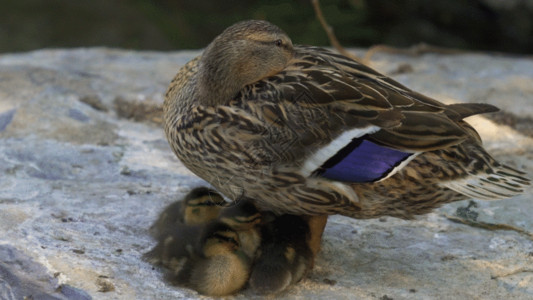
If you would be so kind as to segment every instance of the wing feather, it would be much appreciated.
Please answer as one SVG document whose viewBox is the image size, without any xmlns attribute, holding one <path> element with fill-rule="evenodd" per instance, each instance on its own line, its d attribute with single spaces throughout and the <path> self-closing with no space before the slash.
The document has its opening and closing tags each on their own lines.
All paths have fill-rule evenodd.
<svg viewBox="0 0 533 300">
<path fill-rule="evenodd" d="M 299 155 L 309 158 L 307 162 L 301 162 L 305 174 L 310 174 L 330 157 L 334 157 L 339 150 L 358 135 L 347 137 L 346 132 L 361 132 L 366 134 L 366 139 L 378 145 L 407 153 L 418 153 L 447 148 L 469 140 L 481 143 L 477 132 L 461 119 L 475 114 L 497 111 L 494 106 L 486 104 L 457 104 L 447 105 L 411 90 L 399 83 L 373 70 L 350 59 L 321 48 L 305 46 L 296 46 L 293 62 L 279 73 L 247 87 L 235 98 L 244 106 L 272 127 L 265 130 L 263 147 L 285 151 L 287 159 L 294 159 Z M 468 183 L 450 183 L 450 187 L 457 184 L 464 185 Z M 401 163 L 400 169 L 406 165 Z"/>
</svg>

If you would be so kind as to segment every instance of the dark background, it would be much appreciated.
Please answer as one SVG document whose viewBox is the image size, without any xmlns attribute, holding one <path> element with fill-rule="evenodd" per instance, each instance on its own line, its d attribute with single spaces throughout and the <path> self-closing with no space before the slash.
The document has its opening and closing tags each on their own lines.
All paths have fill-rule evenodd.
<svg viewBox="0 0 533 300">
<path fill-rule="evenodd" d="M 329 45 L 328 40 L 316 17 L 309 0 L 277 1 L 235 0 L 216 1 L 188 0 L 0 0 L 0 52 L 14 52 L 44 48 L 101 46 L 149 50 L 172 50 L 205 47 L 212 38 L 234 22 L 245 19 L 267 19 L 286 31 L 297 44 Z M 344 46 L 368 47 L 377 44 L 405 47 L 423 42 L 438 46 L 474 50 L 529 54 L 533 53 L 533 0 L 321 0 L 321 7 L 328 22 L 334 27 L 337 37 Z"/>
</svg>

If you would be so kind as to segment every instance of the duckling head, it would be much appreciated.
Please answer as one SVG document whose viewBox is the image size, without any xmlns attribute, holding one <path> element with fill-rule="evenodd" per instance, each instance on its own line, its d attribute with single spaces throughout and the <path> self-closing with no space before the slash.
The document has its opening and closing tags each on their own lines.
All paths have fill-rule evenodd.
<svg viewBox="0 0 533 300">
<path fill-rule="evenodd" d="M 289 37 L 278 27 L 266 21 L 250 20 L 237 23 L 228 28 L 213 40 L 206 48 L 199 62 L 198 95 L 200 104 L 211 106 L 224 104 L 231 100 L 244 86 L 273 75 L 283 70 L 293 55 L 293 46 Z"/>
<path fill-rule="evenodd" d="M 184 202 L 183 217 L 183 222 L 188 225 L 198 225 L 205 224 L 217 218 L 221 209 L 227 205 L 222 196 L 215 191 L 204 187 L 200 187 L 193 190 L 187 195 L 183 201 Z"/>
<path fill-rule="evenodd" d="M 219 220 L 226 225 L 237 231 L 249 230 L 253 228 L 257 225 L 262 222 L 262 216 L 260 212 L 252 201 L 248 199 L 240 199 L 240 200 L 227 207 L 222 210 L 219 216 Z"/>
<path fill-rule="evenodd" d="M 218 255 L 227 255 L 233 253 L 239 249 L 240 245 L 238 234 L 233 229 L 226 225 L 218 222 L 214 222 L 209 224 L 204 228 L 204 232 L 200 240 L 201 250 L 202 254 L 206 257 L 210 257 Z"/>
</svg>

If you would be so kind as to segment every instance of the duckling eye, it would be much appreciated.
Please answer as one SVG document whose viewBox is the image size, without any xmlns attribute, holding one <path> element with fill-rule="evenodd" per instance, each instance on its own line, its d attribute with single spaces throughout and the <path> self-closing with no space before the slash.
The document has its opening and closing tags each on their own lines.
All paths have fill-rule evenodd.
<svg viewBox="0 0 533 300">
<path fill-rule="evenodd" d="M 275 41 L 275 45 L 278 47 L 280 47 L 284 44 L 283 43 L 281 39 L 279 39 Z"/>
</svg>

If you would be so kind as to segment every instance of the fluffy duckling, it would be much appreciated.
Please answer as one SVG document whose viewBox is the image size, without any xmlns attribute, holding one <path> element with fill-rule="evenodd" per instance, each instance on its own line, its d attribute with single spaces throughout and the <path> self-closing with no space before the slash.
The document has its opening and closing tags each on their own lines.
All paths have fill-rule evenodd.
<svg viewBox="0 0 533 300">
<path fill-rule="evenodd" d="M 306 217 L 285 214 L 277 217 L 270 217 L 274 220 L 266 224 L 261 227 L 261 242 L 259 254 L 253 266 L 249 283 L 253 290 L 260 294 L 274 294 L 283 291 L 290 285 L 300 281 L 311 268 L 314 260 L 313 253 L 309 244 L 310 232 Z"/>
<path fill-rule="evenodd" d="M 241 248 L 248 257 L 253 258 L 256 256 L 256 252 L 261 242 L 261 238 L 259 226 L 262 221 L 262 215 L 250 199 L 242 199 L 221 210 L 218 220 L 236 231 L 239 236 L 239 239 L 241 243 Z"/>
<path fill-rule="evenodd" d="M 199 187 L 190 192 L 184 199 L 183 216 L 183 222 L 188 225 L 196 225 L 205 224 L 216 219 L 219 215 L 222 209 L 228 205 L 224 198 L 214 190 L 203 187 Z"/>
<path fill-rule="evenodd" d="M 231 294 L 236 292 L 244 287 L 249 277 L 252 260 L 242 249 L 241 241 L 237 232 L 225 224 L 218 221 L 214 221 L 205 226 L 199 242 L 196 255 L 192 256 L 176 276 L 175 279 L 180 283 L 195 290 L 204 295 L 217 296 L 222 296 Z"/>
<path fill-rule="evenodd" d="M 201 55 L 183 66 L 169 86 L 164 101 L 164 121 L 166 136 L 175 154 L 190 170 L 214 186 L 216 190 L 233 200 L 242 197 L 254 199 L 260 210 L 274 211 L 279 214 L 316 215 L 340 214 L 355 218 L 373 218 L 391 216 L 407 219 L 429 212 L 445 203 L 471 198 L 484 199 L 501 199 L 520 194 L 529 183 L 523 173 L 496 161 L 485 151 L 477 131 L 462 119 L 472 115 L 497 111 L 493 105 L 468 103 L 447 105 L 416 92 L 366 66 L 346 57 L 318 47 L 293 45 L 290 38 L 278 27 L 265 21 L 252 20 L 240 22 L 228 28 L 212 41 Z"/>
<path fill-rule="evenodd" d="M 174 202 L 165 208 L 160 214 L 158 220 L 154 223 L 150 229 L 150 233 L 157 239 L 159 239 L 166 234 L 169 229 L 172 230 L 173 226 L 177 224 L 194 225 L 198 225 L 205 224 L 217 218 L 220 212 L 227 204 L 223 197 L 215 191 L 206 187 L 199 187 L 192 190 L 181 200 Z"/>
<path fill-rule="evenodd" d="M 163 266 L 168 269 L 166 277 L 171 283 L 193 289 L 202 294 L 213 296 L 220 296 L 232 294 L 243 288 L 249 278 L 252 259 L 243 249 L 238 232 L 222 222 L 216 220 L 203 225 L 190 226 L 182 224 L 178 224 L 149 252 L 144 255 L 145 259 L 153 264 Z"/>
<path fill-rule="evenodd" d="M 242 288 L 247 282 L 250 272 L 250 267 L 260 242 L 260 235 L 258 226 L 261 221 L 261 215 L 251 200 L 240 200 L 233 204 L 227 206 L 219 194 L 206 188 L 197 188 L 189 193 L 182 201 L 172 204 L 166 209 L 162 213 L 154 228 L 157 228 L 159 242 L 156 247 L 145 255 L 145 259 L 154 264 L 168 268 L 167 279 L 174 284 L 191 288 L 203 294 L 214 296 L 220 296 L 233 293 Z"/>
<path fill-rule="evenodd" d="M 195 253 L 197 246 L 199 237 L 202 233 L 204 227 L 199 225 L 191 226 L 179 223 L 166 228 L 158 237 L 159 240 L 156 246 L 148 252 L 144 254 L 143 258 L 152 264 L 162 266 L 167 268 L 175 274 L 179 273 L 181 269 L 188 259 L 196 255 Z"/>
</svg>

